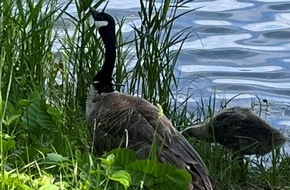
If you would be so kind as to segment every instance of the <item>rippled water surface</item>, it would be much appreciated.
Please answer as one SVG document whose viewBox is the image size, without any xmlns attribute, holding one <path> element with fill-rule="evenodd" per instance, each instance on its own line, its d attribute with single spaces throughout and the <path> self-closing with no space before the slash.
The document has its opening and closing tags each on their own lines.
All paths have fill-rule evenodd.
<svg viewBox="0 0 290 190">
<path fill-rule="evenodd" d="M 237 97 L 230 105 L 234 105 L 250 107 L 253 101 L 257 102 L 257 96 L 263 101 L 263 107 L 262 118 L 265 119 L 273 125 L 289 134 L 290 128 L 290 0 L 239 0 L 220 0 L 200 1 L 196 0 L 179 10 L 180 13 L 189 9 L 201 7 L 195 11 L 182 17 L 176 21 L 176 26 L 175 30 L 179 30 L 189 26 L 193 26 L 192 30 L 193 36 L 184 45 L 177 64 L 176 72 L 181 79 L 180 88 L 185 89 L 184 94 L 188 94 L 188 88 L 192 89 L 189 93 L 193 94 L 196 100 L 201 96 L 206 100 L 215 93 L 218 99 L 226 98 L 228 99 L 240 93 L 246 93 Z M 130 24 L 134 22 L 135 26 L 141 23 L 136 12 L 140 9 L 139 1 L 125 0 L 111 0 L 106 11 L 119 18 L 126 17 L 127 20 L 123 32 L 128 33 L 132 31 Z M 74 6 L 71 6 L 71 12 L 75 12 Z M 185 98 L 180 94 L 179 99 Z"/>
</svg>

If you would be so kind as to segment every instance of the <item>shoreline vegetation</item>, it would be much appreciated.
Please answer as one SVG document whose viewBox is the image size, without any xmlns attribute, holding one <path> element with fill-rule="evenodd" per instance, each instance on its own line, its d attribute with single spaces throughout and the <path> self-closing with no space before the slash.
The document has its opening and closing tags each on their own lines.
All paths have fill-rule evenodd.
<svg viewBox="0 0 290 190">
<path fill-rule="evenodd" d="M 1 160 L 0 189 L 6 190 L 21 189 L 78 189 L 82 190 L 95 189 L 182 189 L 189 179 L 188 173 L 165 164 L 158 163 L 152 158 L 145 160 L 136 160 L 133 152 L 127 149 L 119 149 L 97 156 L 92 149 L 91 141 L 85 121 L 85 101 L 87 97 L 88 88 L 95 73 L 100 68 L 102 61 L 102 43 L 95 33 L 88 10 L 90 6 L 98 7 L 101 3 L 93 4 L 93 0 L 85 1 L 56 1 L 8 0 L 0 3 L 0 82 L 1 86 L 0 101 L 0 114 L 1 118 L 0 129 Z M 117 85 L 116 89 L 125 93 L 139 95 L 156 105 L 160 105 L 164 114 L 168 116 L 175 126 L 189 126 L 194 122 L 203 121 L 217 109 L 216 104 L 226 106 L 228 101 L 217 103 L 213 95 L 207 102 L 201 100 L 195 112 L 189 112 L 187 101 L 181 102 L 173 101 L 178 87 L 178 79 L 174 74 L 174 68 L 183 44 L 193 33 L 190 27 L 173 33 L 172 27 L 178 19 L 189 12 L 194 10 L 179 12 L 179 8 L 186 5 L 187 1 L 165 0 L 157 7 L 154 1 L 140 1 L 141 8 L 138 14 L 143 24 L 139 27 L 133 25 L 134 32 L 130 39 L 122 36 L 121 29 L 126 19 L 118 20 L 117 41 L 117 64 L 114 78 Z M 217 144 L 205 143 L 190 137 L 190 142 L 203 159 L 207 167 L 216 190 L 235 189 L 290 189 L 290 157 L 284 149 L 275 150 L 265 157 L 246 157 L 242 164 L 233 154 Z M 68 11 L 68 6 L 73 3 L 76 5 L 76 15 L 71 15 Z M 136 51 L 134 60 L 129 52 Z"/>
</svg>

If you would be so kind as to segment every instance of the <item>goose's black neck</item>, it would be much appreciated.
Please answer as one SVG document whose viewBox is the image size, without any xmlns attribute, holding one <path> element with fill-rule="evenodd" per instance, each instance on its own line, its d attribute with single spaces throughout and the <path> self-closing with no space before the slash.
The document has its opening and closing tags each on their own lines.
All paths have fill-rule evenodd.
<svg viewBox="0 0 290 190">
<path fill-rule="evenodd" d="M 104 62 L 102 66 L 100 71 L 94 76 L 93 80 L 93 84 L 95 89 L 99 93 L 103 93 L 103 92 L 107 93 L 115 91 L 114 90 L 112 82 L 112 77 L 115 64 L 116 54 L 116 46 L 115 27 L 113 24 L 113 28 L 107 27 L 101 27 L 99 30 L 100 35 L 104 43 L 105 49 L 105 53 Z"/>
</svg>

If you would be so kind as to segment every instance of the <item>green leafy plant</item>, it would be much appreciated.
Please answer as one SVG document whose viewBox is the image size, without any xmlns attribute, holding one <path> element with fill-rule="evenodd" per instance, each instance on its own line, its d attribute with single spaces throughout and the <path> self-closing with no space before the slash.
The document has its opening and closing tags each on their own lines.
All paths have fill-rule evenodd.
<svg viewBox="0 0 290 190">
<path fill-rule="evenodd" d="M 135 155 L 133 151 L 129 149 L 120 149 L 120 148 L 110 152 L 109 155 L 116 155 L 115 160 L 113 164 L 115 168 L 121 169 L 118 171 L 127 171 L 130 176 L 131 176 L 132 180 L 132 185 L 144 187 L 151 189 L 164 189 L 168 188 L 179 189 L 184 189 L 188 188 L 188 186 L 191 180 L 191 176 L 187 171 L 178 169 L 170 165 L 161 163 L 155 160 L 138 160 Z"/>
<path fill-rule="evenodd" d="M 138 160 L 133 151 L 126 149 L 112 150 L 102 157 L 90 153 L 90 138 L 85 125 L 84 110 L 88 87 L 91 83 L 91 79 L 102 63 L 103 45 L 89 21 L 88 7 L 93 5 L 96 9 L 102 2 L 71 0 L 63 2 L 59 1 L 5 0 L 0 3 L 0 146 L 0 189 L 78 189 L 82 190 L 97 189 L 186 189 L 191 177 L 186 171 L 176 169 L 169 165 L 158 163 L 153 153 L 149 160 Z M 146 99 L 156 104 L 161 103 L 160 114 L 166 114 L 175 125 L 187 125 L 207 118 L 215 108 L 227 105 L 227 101 L 219 103 L 215 98 L 202 98 L 195 111 L 191 112 L 187 102 L 176 102 L 173 97 L 178 91 L 178 79 L 174 73 L 174 69 L 183 44 L 192 33 L 187 29 L 180 31 L 173 30 L 174 23 L 184 15 L 194 10 L 178 10 L 190 1 L 174 0 L 165 0 L 156 2 L 157 1 L 140 1 L 141 8 L 138 13 L 141 25 L 133 25 L 133 32 L 131 36 L 124 35 L 121 29 L 127 19 L 118 20 L 117 41 L 117 60 L 115 76 L 117 83 L 123 83 L 125 87 L 119 85 L 115 88 L 126 93 L 142 95 Z M 289 164 L 289 154 L 284 150 L 273 152 L 270 158 L 259 157 L 246 160 L 244 164 L 245 170 L 241 170 L 239 161 L 233 158 L 231 153 L 219 146 L 202 143 L 194 139 L 190 139 L 193 146 L 205 161 L 216 189 L 288 189 L 290 185 Z M 72 14 L 68 9 L 71 4 L 76 4 L 76 14 Z M 245 176 L 246 181 L 240 181 L 240 176 Z M 188 90 L 187 97 L 191 99 L 192 95 Z"/>
</svg>

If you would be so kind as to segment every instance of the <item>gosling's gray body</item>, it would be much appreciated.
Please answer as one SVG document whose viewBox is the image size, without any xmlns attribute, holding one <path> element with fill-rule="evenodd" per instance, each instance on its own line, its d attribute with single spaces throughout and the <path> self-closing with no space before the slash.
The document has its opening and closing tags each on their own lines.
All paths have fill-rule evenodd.
<svg viewBox="0 0 290 190">
<path fill-rule="evenodd" d="M 133 149 L 136 153 L 138 158 L 143 159 L 148 158 L 152 143 L 154 138 L 156 139 L 158 154 L 158 158 L 160 162 L 168 163 L 182 169 L 188 170 L 192 176 L 192 186 L 188 189 L 209 190 L 213 189 L 210 180 L 208 176 L 206 167 L 198 154 L 190 145 L 182 135 L 174 128 L 172 124 L 166 116 L 160 114 L 158 108 L 147 101 L 141 98 L 128 95 L 117 92 L 97 94 L 91 87 L 87 108 L 88 108 L 87 113 L 88 124 L 95 140 L 94 145 L 98 152 L 104 152 L 119 147 L 125 147 Z"/>
<path fill-rule="evenodd" d="M 233 108 L 223 110 L 220 112 L 214 115 L 212 119 L 203 123 L 199 124 L 195 126 L 189 127 L 185 130 L 189 136 L 194 137 L 202 138 L 210 142 L 216 142 L 233 151 L 242 155 L 250 155 L 254 154 L 259 155 L 263 155 L 268 153 L 275 149 L 280 147 L 287 141 L 287 137 L 286 137 L 278 130 L 272 127 L 255 114 L 248 108 L 233 107 Z"/>
</svg>

